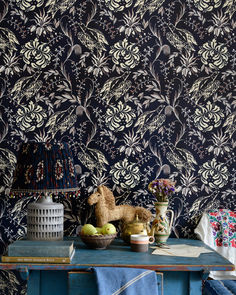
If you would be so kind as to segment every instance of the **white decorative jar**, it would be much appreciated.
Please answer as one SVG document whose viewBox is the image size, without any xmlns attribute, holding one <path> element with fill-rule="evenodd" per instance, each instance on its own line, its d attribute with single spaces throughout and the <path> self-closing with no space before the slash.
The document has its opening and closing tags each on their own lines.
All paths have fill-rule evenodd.
<svg viewBox="0 0 236 295">
<path fill-rule="evenodd" d="M 27 208 L 27 239 L 32 240 L 63 240 L 63 234 L 64 208 L 63 204 L 57 203 L 52 202 L 51 197 L 41 197 L 38 202 L 34 203 L 30 203 Z"/>
</svg>

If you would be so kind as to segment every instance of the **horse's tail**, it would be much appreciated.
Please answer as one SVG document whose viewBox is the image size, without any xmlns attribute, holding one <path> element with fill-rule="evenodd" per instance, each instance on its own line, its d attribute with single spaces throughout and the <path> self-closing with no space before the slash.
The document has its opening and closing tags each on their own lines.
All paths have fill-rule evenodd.
<svg viewBox="0 0 236 295">
<path fill-rule="evenodd" d="M 144 221 L 142 222 L 146 222 L 150 221 L 152 214 L 150 211 L 142 207 L 135 207 L 135 215 L 138 215 L 139 220 Z"/>
</svg>

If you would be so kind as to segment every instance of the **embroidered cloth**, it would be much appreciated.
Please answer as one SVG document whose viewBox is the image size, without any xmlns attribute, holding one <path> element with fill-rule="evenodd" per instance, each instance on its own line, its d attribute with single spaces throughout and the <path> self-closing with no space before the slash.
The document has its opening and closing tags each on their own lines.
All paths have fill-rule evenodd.
<svg viewBox="0 0 236 295">
<path fill-rule="evenodd" d="M 211 210 L 208 212 L 208 216 L 212 229 L 213 236 L 216 247 L 232 247 L 236 248 L 236 212 L 231 211 L 223 209 L 218 209 L 220 210 Z"/>
<path fill-rule="evenodd" d="M 203 242 L 212 248 L 227 259 L 232 263 L 236 265 L 236 212 L 225 209 L 220 209 L 216 210 L 210 210 L 204 213 L 203 214 L 199 223 L 195 230 L 195 232 Z M 236 271 L 217 271 L 213 272 L 210 272 L 210 277 L 214 279 L 223 280 L 232 279 L 236 280 Z"/>
</svg>

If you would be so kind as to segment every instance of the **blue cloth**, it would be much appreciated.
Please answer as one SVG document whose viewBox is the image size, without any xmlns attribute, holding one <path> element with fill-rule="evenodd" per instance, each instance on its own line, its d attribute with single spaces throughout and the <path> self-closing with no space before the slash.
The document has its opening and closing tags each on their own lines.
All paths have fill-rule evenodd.
<svg viewBox="0 0 236 295">
<path fill-rule="evenodd" d="M 98 294 L 101 295 L 158 295 L 158 291 L 156 274 L 154 271 L 143 269 L 128 268 L 112 267 L 97 267 L 93 268 L 96 275 L 98 288 Z"/>
<path fill-rule="evenodd" d="M 203 295 L 236 295 L 236 281 L 234 280 L 207 280 L 205 283 L 203 291 Z"/>
</svg>

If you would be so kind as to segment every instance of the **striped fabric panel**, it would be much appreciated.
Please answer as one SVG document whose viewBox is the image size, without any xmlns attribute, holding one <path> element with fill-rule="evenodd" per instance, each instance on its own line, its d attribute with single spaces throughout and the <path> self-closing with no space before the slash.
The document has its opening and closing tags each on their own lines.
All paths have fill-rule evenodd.
<svg viewBox="0 0 236 295">
<path fill-rule="evenodd" d="M 146 271 L 135 277 L 120 288 L 116 291 L 113 293 L 111 294 L 113 295 L 117 295 L 121 293 L 127 288 L 142 278 L 151 273 L 153 272 L 149 270 L 147 271 Z"/>
</svg>

